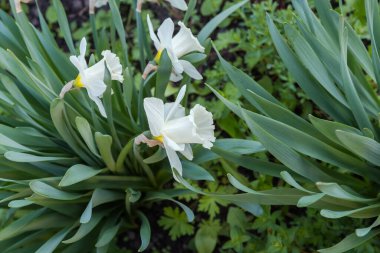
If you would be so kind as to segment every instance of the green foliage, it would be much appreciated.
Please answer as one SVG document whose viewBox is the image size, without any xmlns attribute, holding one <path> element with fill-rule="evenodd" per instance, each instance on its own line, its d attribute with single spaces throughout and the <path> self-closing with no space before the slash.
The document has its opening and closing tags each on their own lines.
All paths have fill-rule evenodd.
<svg viewBox="0 0 380 253">
<path fill-rule="evenodd" d="M 137 49 L 139 62 L 144 63 L 151 58 L 150 46 L 140 14 L 132 12 L 129 22 L 137 21 L 138 26 L 132 26 L 138 40 L 127 40 L 124 24 L 125 18 L 121 14 L 119 1 L 109 0 L 109 11 L 102 10 L 90 16 L 90 21 L 77 30 L 74 23 L 69 23 L 61 1 L 54 0 L 47 12 L 48 23 L 39 11 L 40 30 L 30 23 L 25 12 L 16 10 L 15 1 L 10 1 L 13 18 L 1 9 L 0 16 L 0 142 L 1 149 L 0 164 L 1 209 L 4 213 L 0 229 L 0 251 L 16 253 L 26 251 L 43 253 L 54 252 L 114 252 L 116 240 L 121 232 L 130 229 L 137 231 L 141 238 L 141 244 L 132 249 L 143 251 L 148 247 L 151 237 L 150 217 L 147 209 L 153 202 L 170 201 L 181 208 L 166 208 L 159 224 L 170 230 L 169 235 L 173 238 L 194 233 L 192 225 L 187 223 L 195 218 L 192 210 L 175 198 L 188 195 L 190 191 L 170 189 L 166 185 L 172 178 L 170 166 L 163 155 L 160 160 L 152 154 L 162 147 L 153 150 L 135 143 L 135 137 L 148 130 L 143 104 L 144 98 L 153 96 L 153 92 L 164 100 L 170 100 L 164 96 L 168 86 L 176 93 L 178 89 L 168 82 L 171 63 L 169 59 L 163 59 L 158 71 L 143 80 L 141 70 L 130 61 L 132 48 Z M 89 66 L 102 59 L 101 52 L 106 49 L 112 49 L 120 58 L 123 70 L 124 82 L 120 83 L 111 80 L 110 72 L 106 71 L 104 81 L 107 87 L 102 97 L 107 118 L 101 116 L 93 101 L 82 88 L 71 89 L 62 96 L 61 90 L 79 75 L 63 48 L 69 48 L 71 55 L 78 55 L 74 40 L 89 35 L 91 43 Z M 198 163 L 187 162 L 184 166 L 184 178 L 196 180 L 213 180 L 212 176 Z M 215 18 L 201 31 L 204 41 L 226 17 L 246 2 L 241 2 Z M 206 55 L 198 54 L 198 58 L 187 54 L 188 61 L 196 61 L 199 65 L 206 60 Z M 58 45 L 51 28 L 58 26 L 60 42 L 64 45 Z M 211 157 L 210 162 L 219 157 L 207 150 Z M 133 1 L 132 6 L 127 4 L 129 9 L 136 8 Z M 198 147 L 199 152 L 205 149 Z"/>
<path fill-rule="evenodd" d="M 172 240 L 175 240 L 180 237 L 186 235 L 191 235 L 194 233 L 194 229 L 192 224 L 189 224 L 185 213 L 179 210 L 178 208 L 177 208 L 168 207 L 164 208 L 164 216 L 162 216 L 158 222 L 158 224 L 164 228 L 165 230 L 169 230 L 169 234 Z"/>
<path fill-rule="evenodd" d="M 298 15 L 294 24 L 284 25 L 285 39 L 280 33 L 269 14 L 266 18 L 273 42 L 282 60 L 290 73 L 306 94 L 325 113 L 324 118 L 309 116 L 309 122 L 288 109 L 285 104 L 275 98 L 257 83 L 228 63 L 219 55 L 223 68 L 246 100 L 244 108 L 235 105 L 214 90 L 215 94 L 224 102 L 226 106 L 247 123 L 250 130 L 269 152 L 290 169 L 277 175 L 294 188 L 294 200 L 290 195 L 287 188 L 281 188 L 277 191 L 253 191 L 233 176 L 229 176 L 230 182 L 239 189 L 249 194 L 256 203 L 281 204 L 289 204 L 320 209 L 320 215 L 330 219 L 349 217 L 359 219 L 359 228 L 370 222 L 376 223 L 366 229 L 359 229 L 352 223 L 347 227 L 357 232 L 348 236 L 341 243 L 320 252 L 344 252 L 356 247 L 375 237 L 380 233 L 375 219 L 379 216 L 378 187 L 380 175 L 377 159 L 379 155 L 378 143 L 379 125 L 378 121 L 379 101 L 377 91 L 379 58 L 377 54 L 378 37 L 375 31 L 380 24 L 380 16 L 377 1 L 366 0 L 366 15 L 372 43 L 371 54 L 347 21 L 333 10 L 328 0 L 314 1 L 320 21 L 309 7 L 307 1 L 293 1 L 293 5 Z M 271 252 L 282 252 L 281 245 L 274 243 L 278 248 L 271 248 Z M 294 235 L 289 230 L 290 242 Z M 260 195 L 266 196 L 266 201 L 260 199 Z"/>
</svg>

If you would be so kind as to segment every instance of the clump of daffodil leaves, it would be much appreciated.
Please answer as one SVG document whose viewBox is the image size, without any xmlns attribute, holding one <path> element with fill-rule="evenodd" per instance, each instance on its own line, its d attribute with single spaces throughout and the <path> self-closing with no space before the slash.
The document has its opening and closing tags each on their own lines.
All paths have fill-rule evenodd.
<svg viewBox="0 0 380 253">
<path fill-rule="evenodd" d="M 236 105 L 223 97 L 217 90 L 213 90 L 226 106 L 245 121 L 252 133 L 274 157 L 284 165 L 284 171 L 273 168 L 259 171 L 265 174 L 281 178 L 292 187 L 278 188 L 270 192 L 257 192 L 244 185 L 236 177 L 229 175 L 230 182 L 237 188 L 255 198 L 252 202 L 263 204 L 286 204 L 319 209 L 322 216 L 328 219 L 353 218 L 363 222 L 362 227 L 353 227 L 352 223 L 347 223 L 345 229 L 352 230 L 342 241 L 328 248 L 318 250 L 323 253 L 335 253 L 346 252 L 371 240 L 378 242 L 380 231 L 380 131 L 379 122 L 380 100 L 378 94 L 378 86 L 380 82 L 379 30 L 380 26 L 379 4 L 377 0 L 364 0 L 365 10 L 371 45 L 364 43 L 345 18 L 344 8 L 340 8 L 340 13 L 334 11 L 329 0 L 315 0 L 314 4 L 317 14 L 313 12 L 306 0 L 293 0 L 293 5 L 296 11 L 296 23 L 284 25 L 285 35 L 281 34 L 277 28 L 273 17 L 267 14 L 267 22 L 272 39 L 278 53 L 291 75 L 319 109 L 325 113 L 323 118 L 311 115 L 306 119 L 295 114 L 248 76 L 228 63 L 218 54 L 224 70 L 248 102 L 244 106 Z M 236 163 L 249 167 L 242 159 Z"/>
<path fill-rule="evenodd" d="M 154 202 L 171 201 L 185 212 L 189 222 L 195 218 L 190 208 L 178 201 L 178 197 L 192 192 L 205 193 L 192 187 L 188 181 L 213 180 L 212 176 L 202 164 L 220 157 L 210 148 L 226 152 L 232 156 L 262 151 L 262 146 L 256 141 L 216 140 L 214 116 L 200 103 L 189 109 L 186 103 L 192 80 L 202 80 L 202 75 L 196 68 L 206 61 L 211 44 L 208 38 L 222 21 L 248 1 L 243 1 L 230 7 L 210 21 L 196 36 L 186 23 L 194 11 L 193 0 L 189 5 L 183 0 L 159 1 L 163 6 L 183 11 L 183 19 L 174 21 L 169 17 L 162 23 L 156 33 L 149 17 L 147 24 L 141 17 L 145 15 L 144 1 L 131 1 L 138 44 L 128 43 L 119 1 L 113 0 L 90 0 L 88 13 L 92 31 L 89 37 L 74 42 L 62 3 L 58 0 L 51 1 L 66 45 L 59 47 L 41 12 L 39 14 L 40 27 L 36 28 L 29 21 L 22 8 L 25 2 L 38 5 L 38 1 L 11 0 L 12 16 L 0 10 L 0 165 L 1 207 L 0 252 L 6 253 L 31 252 L 45 253 L 54 252 L 114 252 L 118 235 L 130 229 L 140 231 L 141 245 L 138 251 L 144 251 L 149 245 L 151 233 L 149 215 L 154 208 Z M 96 8 L 106 6 L 111 13 L 110 18 L 111 27 L 108 31 L 95 25 Z M 216 195 L 255 214 L 261 214 L 260 206 L 234 199 L 233 195 Z M 140 54 L 140 66 L 130 62 L 130 47 L 138 47 Z M 176 181 L 183 184 L 187 190 L 169 189 L 167 185 Z M 173 98 L 164 95 L 168 86 L 175 90 Z M 181 28 L 174 34 L 175 22 Z"/>
</svg>

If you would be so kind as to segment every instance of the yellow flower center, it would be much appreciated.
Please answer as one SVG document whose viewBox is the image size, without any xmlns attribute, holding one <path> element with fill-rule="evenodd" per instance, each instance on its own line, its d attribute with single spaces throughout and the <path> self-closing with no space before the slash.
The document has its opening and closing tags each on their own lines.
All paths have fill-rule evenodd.
<svg viewBox="0 0 380 253">
<path fill-rule="evenodd" d="M 79 74 L 76 79 L 74 81 L 74 86 L 78 88 L 81 88 L 85 86 L 81 79 L 81 77 Z"/>
<path fill-rule="evenodd" d="M 163 49 L 162 49 L 160 50 L 159 50 L 154 58 L 154 61 L 158 64 L 160 61 L 160 59 L 162 55 Z"/>
<path fill-rule="evenodd" d="M 161 135 L 159 136 L 157 136 L 153 137 L 153 139 L 162 143 L 163 143 L 164 139 L 165 138 Z"/>
</svg>

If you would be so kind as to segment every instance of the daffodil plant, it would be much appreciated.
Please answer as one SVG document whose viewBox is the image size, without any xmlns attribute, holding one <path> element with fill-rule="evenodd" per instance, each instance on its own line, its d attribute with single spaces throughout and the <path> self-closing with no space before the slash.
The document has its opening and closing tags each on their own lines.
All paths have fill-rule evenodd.
<svg viewBox="0 0 380 253">
<path fill-rule="evenodd" d="M 59 27 L 66 45 L 58 45 L 41 12 L 39 12 L 40 28 L 34 27 L 23 12 L 21 0 L 11 0 L 13 17 L 0 10 L 0 161 L 0 209 L 0 253 L 36 252 L 41 253 L 62 252 L 117 252 L 116 240 L 125 230 L 133 230 L 141 235 L 141 245 L 139 249 L 131 248 L 134 252 L 147 250 L 151 236 L 150 222 L 156 222 L 150 216 L 153 203 L 160 201 L 170 201 L 178 205 L 185 213 L 189 222 L 195 218 L 192 210 L 177 200 L 179 196 L 186 195 L 193 191 L 203 194 L 208 194 L 192 187 L 188 180 L 214 180 L 203 164 L 220 156 L 212 150 L 227 150 L 238 145 L 236 140 L 217 141 L 212 114 L 201 105 L 195 105 L 187 114 L 188 103 L 181 103 L 188 94 L 185 88 L 191 86 L 191 79 L 202 79 L 201 75 L 194 66 L 205 62 L 204 46 L 210 42 L 206 39 L 222 21 L 247 1 L 232 6 L 214 19 L 199 32 L 200 39 L 195 38 L 189 28 L 179 21 L 180 30 L 174 37 L 174 22 L 168 17 L 155 35 L 149 18 L 146 28 L 143 24 L 140 13 L 135 12 L 136 25 L 125 29 L 118 0 L 89 1 L 91 28 L 91 35 L 74 44 L 64 8 L 60 0 L 52 0 L 52 6 L 57 14 Z M 95 8 L 102 6 L 110 13 L 111 29 L 97 27 Z M 216 197 L 243 207 L 256 214 L 261 210 L 257 204 L 242 204 L 241 200 L 236 201 L 233 195 L 219 193 Z M 257 142 L 245 141 L 245 149 L 230 150 L 228 154 L 250 153 L 259 152 L 261 146 Z M 187 190 L 166 189 L 175 180 L 187 186 Z M 140 57 L 139 64 L 132 61 L 130 47 L 139 49 Z M 180 90 L 174 103 L 164 92 L 169 89 Z M 125 30 L 136 30 L 138 44 L 126 36 Z M 156 58 L 152 54 L 151 44 L 146 35 L 148 28 L 157 51 Z M 143 71 L 148 61 L 157 68 L 144 77 Z M 175 7 L 185 10 L 187 5 L 182 1 L 168 1 Z M 188 80 L 188 86 L 172 83 L 183 78 Z M 205 154 L 209 159 L 196 161 L 200 153 Z M 189 57 L 194 52 L 200 52 L 202 57 Z M 136 1 L 132 1 L 130 8 L 136 9 Z"/>
</svg>

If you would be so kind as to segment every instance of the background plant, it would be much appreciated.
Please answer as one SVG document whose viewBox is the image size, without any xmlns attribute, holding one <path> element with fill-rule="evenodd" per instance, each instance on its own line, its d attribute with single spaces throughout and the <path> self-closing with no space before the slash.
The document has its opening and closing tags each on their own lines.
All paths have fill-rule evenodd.
<svg viewBox="0 0 380 253">
<path fill-rule="evenodd" d="M 256 192 L 248 188 L 233 176 L 228 177 L 232 184 L 239 189 L 250 194 L 254 203 L 289 204 L 296 204 L 300 207 L 312 207 L 321 209 L 321 215 L 327 218 L 334 219 L 345 217 L 364 219 L 363 226 L 368 228 L 353 227 L 356 231 L 338 244 L 320 252 L 344 252 L 378 236 L 378 199 L 377 180 L 379 171 L 377 166 L 378 148 L 377 136 L 379 129 L 377 118 L 379 102 L 377 94 L 377 70 L 378 61 L 376 41 L 378 40 L 376 32 L 379 18 L 378 1 L 366 1 L 366 14 L 372 45 L 370 54 L 351 26 L 344 20 L 344 16 L 333 11 L 329 1 L 315 1 L 315 5 L 321 20 L 317 19 L 305 1 L 292 1 L 298 15 L 295 25 L 285 25 L 286 40 L 284 40 L 269 16 L 267 20 L 271 35 L 280 56 L 296 81 L 319 108 L 326 113 L 323 119 L 312 116 L 306 121 L 289 110 L 254 81 L 220 57 L 221 63 L 231 79 L 246 99 L 260 114 L 253 111 L 239 108 L 216 93 L 225 104 L 245 121 L 250 129 L 269 151 L 290 170 L 281 172 L 274 170 L 266 171 L 282 178 L 295 189 L 282 188 L 282 192 L 275 190 L 261 198 L 263 192 Z"/>
</svg>

